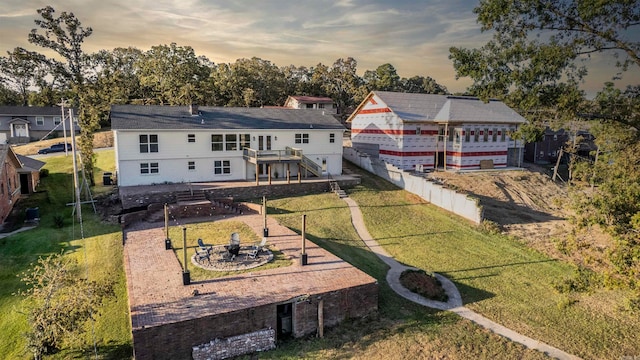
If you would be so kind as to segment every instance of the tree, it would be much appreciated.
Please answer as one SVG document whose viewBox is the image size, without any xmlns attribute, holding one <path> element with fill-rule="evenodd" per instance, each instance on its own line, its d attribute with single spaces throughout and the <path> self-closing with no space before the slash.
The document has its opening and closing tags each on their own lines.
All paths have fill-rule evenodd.
<svg viewBox="0 0 640 360">
<path fill-rule="evenodd" d="M 386 91 L 399 91 L 401 86 L 400 78 L 394 66 L 389 63 L 380 65 L 375 71 L 368 70 L 364 72 L 363 80 L 369 91 L 375 90 Z"/>
<path fill-rule="evenodd" d="M 582 176 L 590 179 L 593 190 L 576 189 L 573 205 L 579 216 L 578 223 L 597 223 L 613 234 L 616 244 L 609 251 L 609 260 L 614 264 L 616 273 L 632 288 L 640 289 L 640 233 L 636 226 L 640 221 L 640 163 L 639 152 L 640 86 L 630 86 L 625 92 L 608 83 L 593 101 L 587 101 L 580 86 L 588 71 L 588 63 L 578 61 L 588 59 L 592 53 L 617 59 L 617 70 L 611 77 L 617 79 L 632 67 L 637 72 L 640 65 L 640 40 L 630 36 L 640 24 L 640 7 L 636 1 L 618 0 L 595 1 L 591 0 L 556 1 L 525 0 L 521 1 L 482 0 L 475 10 L 483 31 L 495 30 L 492 40 L 478 49 L 451 48 L 449 52 L 458 76 L 470 76 L 474 82 L 469 91 L 483 98 L 498 97 L 515 107 L 534 124 L 555 122 L 556 128 L 571 122 L 594 120 L 599 124 L 590 128 L 595 135 L 599 158 L 588 169 L 581 165 Z"/>
<path fill-rule="evenodd" d="M 51 67 L 51 75 L 56 79 L 60 78 L 66 81 L 64 84 L 71 92 L 72 105 L 80 107 L 80 114 L 78 123 L 80 127 L 80 141 L 81 157 L 85 172 L 89 178 L 91 185 L 95 185 L 95 180 L 93 174 L 93 131 L 99 126 L 96 122 L 98 118 L 85 116 L 89 112 L 94 111 L 86 109 L 91 104 L 82 104 L 80 95 L 84 94 L 85 77 L 92 69 L 89 62 L 90 58 L 82 49 L 82 45 L 85 39 L 91 35 L 93 31 L 90 27 L 84 28 L 81 23 L 72 12 L 62 12 L 59 17 L 54 17 L 55 11 L 53 7 L 48 6 L 37 10 L 42 19 L 33 20 L 39 28 L 32 29 L 28 37 L 29 42 L 54 51 L 65 61 L 63 62 L 53 59 L 46 59 Z"/>
<path fill-rule="evenodd" d="M 64 59 L 67 63 L 61 63 L 57 70 L 75 86 L 82 86 L 84 78 L 84 73 L 87 69 L 87 56 L 82 49 L 82 44 L 86 38 L 92 34 L 93 30 L 89 27 L 85 29 L 72 12 L 62 12 L 59 17 L 55 18 L 54 15 L 55 11 L 53 7 L 49 6 L 36 10 L 42 18 L 34 21 L 45 34 L 38 33 L 38 29 L 32 29 L 28 37 L 29 42 L 54 51 Z"/>
<path fill-rule="evenodd" d="M 19 291 L 18 295 L 27 297 L 26 309 L 30 326 L 30 330 L 25 334 L 28 348 L 37 360 L 44 355 L 53 353 L 82 333 L 83 324 L 96 314 L 99 306 L 105 297 L 113 295 L 113 287 L 111 283 L 101 284 L 79 278 L 77 265 L 60 254 L 56 254 L 46 257 L 41 257 L 36 264 L 22 276 L 22 281 L 29 287 L 25 290 Z"/>
<path fill-rule="evenodd" d="M 29 88 L 36 84 L 37 74 L 42 66 L 46 61 L 45 57 L 39 53 L 32 52 L 20 47 L 16 47 L 12 52 L 7 52 L 8 56 L 0 58 L 0 78 L 4 83 L 9 84 L 20 94 L 20 103 L 24 106 L 28 105 L 29 95 Z"/>
<path fill-rule="evenodd" d="M 414 76 L 410 78 L 401 78 L 401 89 L 403 92 L 412 93 L 440 94 L 448 94 L 448 91 L 446 87 L 442 85 L 437 83 L 434 79 L 428 76 L 427 77 L 421 76 Z"/>
<path fill-rule="evenodd" d="M 135 66 L 141 85 L 149 103 L 175 105 L 185 105 L 202 102 L 202 91 L 210 74 L 210 61 L 204 57 L 198 57 L 190 46 L 178 46 L 175 42 L 168 45 L 162 45 L 154 46 L 140 57 Z"/>
</svg>

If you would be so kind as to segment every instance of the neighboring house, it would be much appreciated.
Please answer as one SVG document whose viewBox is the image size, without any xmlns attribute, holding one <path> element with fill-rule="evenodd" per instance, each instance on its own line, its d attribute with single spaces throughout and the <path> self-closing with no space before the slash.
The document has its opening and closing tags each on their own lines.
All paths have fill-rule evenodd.
<svg viewBox="0 0 640 360">
<path fill-rule="evenodd" d="M 15 203 L 19 198 L 21 194 L 21 186 L 19 174 L 19 169 L 21 168 L 21 164 L 13 150 L 9 145 L 4 144 L 0 146 L 0 158 L 1 162 L 0 175 L 0 223 L 3 223 L 10 213 Z"/>
<path fill-rule="evenodd" d="M 337 105 L 331 98 L 325 97 L 301 96 L 288 96 L 285 102 L 284 107 L 288 108 L 299 109 L 317 109 L 324 110 L 328 114 L 337 114 Z"/>
<path fill-rule="evenodd" d="M 471 97 L 374 91 L 370 93 L 347 120 L 351 125 L 352 147 L 404 170 L 425 170 L 437 168 L 443 168 L 447 170 L 464 170 L 494 168 L 504 168 L 508 166 L 519 166 L 522 153 L 522 143 L 509 138 L 509 133 L 516 130 L 520 124 L 526 123 L 525 119 L 500 101 L 491 100 L 487 104 L 476 98 Z"/>
<path fill-rule="evenodd" d="M 547 164 L 556 162 L 561 149 L 569 145 L 573 142 L 573 138 L 569 132 L 563 129 L 556 130 L 546 127 L 543 137 L 540 141 L 526 144 L 525 147 L 524 160 L 528 162 L 539 164 Z M 577 154 L 586 157 L 593 156 L 589 153 L 596 150 L 596 146 L 594 143 L 594 137 L 589 132 L 582 130 L 578 130 L 576 134 L 579 137 L 576 139 L 577 145 Z"/>
<path fill-rule="evenodd" d="M 5 143 L 15 144 L 18 143 L 25 143 L 39 139 L 56 132 L 61 133 L 65 128 L 68 133 L 70 125 L 68 121 L 68 112 L 65 108 L 65 115 L 66 123 L 62 124 L 62 111 L 60 107 L 13 106 L 0 106 L 0 134 L 4 134 L 3 141 L 6 137 Z M 76 133 L 79 133 L 79 128 L 77 124 L 77 115 L 74 115 Z M 78 114 L 75 109 L 73 114 Z"/>
<path fill-rule="evenodd" d="M 317 110 L 297 110 L 281 108 L 247 108 L 180 106 L 113 105 L 111 109 L 110 118 L 113 132 L 118 182 L 119 186 L 147 185 L 151 184 L 246 180 L 257 180 L 262 177 L 273 178 L 288 178 L 306 174 L 321 176 L 328 174 L 338 175 L 342 173 L 342 136 L 344 128 L 333 116 Z"/>
</svg>

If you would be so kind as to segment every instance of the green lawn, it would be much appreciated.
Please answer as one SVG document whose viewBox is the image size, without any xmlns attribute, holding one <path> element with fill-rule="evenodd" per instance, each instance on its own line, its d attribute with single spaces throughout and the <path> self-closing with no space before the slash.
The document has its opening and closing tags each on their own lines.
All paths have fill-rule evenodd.
<svg viewBox="0 0 640 360">
<path fill-rule="evenodd" d="M 90 279 L 98 281 L 108 279 L 114 282 L 115 296 L 106 301 L 93 323 L 89 323 L 83 345 L 73 349 L 68 349 L 48 358 L 54 359 L 85 358 L 92 353 L 95 339 L 100 359 L 121 359 L 129 357 L 132 352 L 131 332 L 129 323 L 127 293 L 122 261 L 122 239 L 119 227 L 104 224 L 94 215 L 90 205 L 83 206 L 84 221 L 82 227 L 72 215 L 72 208 L 66 204 L 73 201 L 72 158 L 62 155 L 46 158 L 50 176 L 43 178 L 38 193 L 18 202 L 17 207 L 39 207 L 41 219 L 38 227 L 0 240 L 0 315 L 0 359 L 23 359 L 32 356 L 24 350 L 25 344 L 22 334 L 27 328 L 26 315 L 22 313 L 22 299 L 13 295 L 22 285 L 17 275 L 27 270 L 39 257 L 64 251 L 65 255 L 73 258 L 85 269 L 87 265 Z M 100 155 L 97 163 L 105 169 L 113 169 L 113 152 L 107 152 Z M 54 227 L 53 215 L 61 215 L 64 220 L 64 227 L 60 229 Z"/>
<path fill-rule="evenodd" d="M 640 354 L 640 321 L 637 315 L 621 310 L 625 292 L 598 290 L 588 294 L 559 294 L 553 288 L 554 282 L 572 275 L 573 267 L 528 249 L 515 239 L 482 233 L 464 220 L 432 206 L 382 180 L 363 173 L 363 184 L 348 192 L 360 205 L 369 231 L 398 261 L 430 271 L 440 272 L 453 280 L 459 288 L 467 306 L 500 323 L 525 334 L 585 358 L 614 359 Z M 385 280 L 387 267 L 363 245 L 353 229 L 347 205 L 331 193 L 269 200 L 269 214 L 295 231 L 300 232 L 302 214 L 306 214 L 308 238 L 376 278 L 380 286 L 378 318 L 347 322 L 326 332 L 323 339 L 297 339 L 280 345 L 278 349 L 260 354 L 262 359 L 387 359 L 391 357 L 425 359 L 439 358 L 460 359 L 543 359 L 544 355 L 507 340 L 451 313 L 428 309 L 405 300 L 390 290 Z M 127 359 L 131 353 L 131 338 L 122 257 L 120 228 L 99 222 L 88 205 L 84 207 L 85 222 L 82 228 L 84 239 L 80 236 L 81 228 L 71 215 L 71 208 L 65 205 L 73 200 L 70 158 L 60 156 L 46 159 L 51 176 L 42 180 L 41 190 L 47 190 L 30 198 L 21 205 L 39 206 L 42 220 L 38 228 L 0 240 L 0 359 L 28 359 L 21 334 L 27 326 L 20 299 L 12 295 L 21 285 L 16 275 L 24 271 L 40 256 L 64 250 L 66 254 L 89 266 L 90 278 L 97 280 L 107 278 L 115 280 L 117 296 L 107 302 L 94 322 L 82 348 L 66 350 L 49 358 L 58 359 L 90 357 L 95 338 L 100 359 Z M 210 224 L 188 224 L 189 239 L 202 238 L 213 244 L 217 238 L 210 232 L 222 225 L 220 241 L 228 242 L 229 225 L 241 233 L 247 229 L 232 222 L 226 225 Z M 113 171 L 113 151 L 96 153 L 96 177 L 104 171 Z M 181 229 L 173 226 L 171 236 L 177 249 L 181 246 Z M 62 215 L 67 221 L 61 230 L 53 227 L 53 214 Z M 101 177 L 93 193 L 105 192 L 110 188 L 101 186 Z M 258 241 L 250 234 L 243 234 L 243 239 Z"/>
</svg>

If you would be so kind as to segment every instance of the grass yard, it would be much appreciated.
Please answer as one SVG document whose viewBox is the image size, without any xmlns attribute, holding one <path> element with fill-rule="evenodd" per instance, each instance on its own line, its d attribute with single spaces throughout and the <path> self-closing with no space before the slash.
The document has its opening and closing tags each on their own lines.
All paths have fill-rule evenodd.
<svg viewBox="0 0 640 360">
<path fill-rule="evenodd" d="M 529 249 L 516 240 L 505 236 L 482 233 L 462 219 L 424 203 L 418 198 L 378 178 L 363 173 L 363 184 L 350 192 L 350 196 L 360 205 L 369 231 L 396 259 L 406 264 L 445 275 L 457 284 L 466 306 L 505 326 L 584 358 L 619 359 L 625 356 L 640 355 L 640 316 L 624 310 L 624 298 L 630 294 L 621 291 L 595 290 L 591 293 L 558 293 L 553 286 L 556 282 L 573 276 L 575 268 Z"/>
<path fill-rule="evenodd" d="M 362 185 L 348 192 L 360 205 L 369 231 L 398 261 L 429 271 L 439 272 L 451 278 L 459 288 L 467 306 L 508 327 L 587 359 L 614 359 L 640 355 L 640 321 L 638 315 L 622 310 L 626 292 L 598 290 L 587 294 L 560 294 L 554 290 L 553 284 L 574 274 L 573 267 L 544 256 L 527 248 L 515 239 L 484 233 L 462 219 L 444 212 L 378 178 L 364 173 Z M 352 228 L 349 210 L 344 202 L 331 193 L 269 200 L 269 213 L 284 225 L 301 233 L 301 214 L 307 214 L 307 236 L 311 240 L 376 278 L 380 286 L 378 318 L 346 322 L 326 332 L 323 339 L 298 339 L 282 344 L 275 350 L 259 354 L 261 359 L 365 359 L 370 360 L 394 358 L 431 359 L 544 359 L 544 355 L 507 340 L 451 313 L 427 309 L 397 296 L 385 282 L 387 266 L 363 245 Z M 30 357 L 25 351 L 22 333 L 27 329 L 26 316 L 21 313 L 21 299 L 12 295 L 21 285 L 16 275 L 26 270 L 38 257 L 64 250 L 66 255 L 89 267 L 89 276 L 96 280 L 111 278 L 115 283 L 116 296 L 105 303 L 83 344 L 48 357 L 52 359 L 83 358 L 91 357 L 93 338 L 97 342 L 100 360 L 130 358 L 132 344 L 122 258 L 120 229 L 100 222 L 92 213 L 90 206 L 85 206 L 84 241 L 80 235 L 80 226 L 74 221 L 67 203 L 72 201 L 71 159 L 63 155 L 46 158 L 50 176 L 42 179 L 41 192 L 18 204 L 24 207 L 39 206 L 42 220 L 38 227 L 0 240 L 0 359 L 21 359 Z M 227 243 L 229 232 L 240 232 L 243 243 L 259 241 L 258 237 L 240 224 L 231 221 L 226 224 L 220 223 L 188 225 L 188 239 L 201 237 L 208 243 Z M 96 152 L 96 176 L 113 169 L 113 151 Z M 180 227 L 171 227 L 171 235 L 179 260 L 182 235 Z M 63 229 L 54 228 L 54 215 L 61 215 L 65 221 Z M 94 194 L 106 192 L 110 188 L 99 185 L 92 190 Z M 192 278 L 198 276 L 191 266 Z"/>
<path fill-rule="evenodd" d="M 28 327 L 26 315 L 22 313 L 21 298 L 12 295 L 23 285 L 17 276 L 28 269 L 39 257 L 63 251 L 66 256 L 74 258 L 83 269 L 88 265 L 90 280 L 100 281 L 107 279 L 114 282 L 115 297 L 107 299 L 93 324 L 88 324 L 88 329 L 82 343 L 47 358 L 54 359 L 84 358 L 92 356 L 94 338 L 100 359 L 124 359 L 129 357 L 132 352 L 131 332 L 129 322 L 127 294 L 122 261 L 122 239 L 119 227 L 106 225 L 94 216 L 91 207 L 87 205 L 83 206 L 84 222 L 82 228 L 72 215 L 72 208 L 65 205 L 73 200 L 73 187 L 71 158 L 63 155 L 46 158 L 46 168 L 50 170 L 50 175 L 42 179 L 39 192 L 17 203 L 16 208 L 39 207 L 41 219 L 39 226 L 33 229 L 0 239 L 0 315 L 0 359 L 24 359 L 32 356 L 25 351 L 25 342 L 22 334 Z M 98 167 L 113 169 L 113 152 L 99 155 L 97 161 Z M 61 216 L 64 221 L 64 228 L 54 228 L 54 215 Z M 81 229 L 84 234 L 84 241 L 81 237 Z"/>
</svg>

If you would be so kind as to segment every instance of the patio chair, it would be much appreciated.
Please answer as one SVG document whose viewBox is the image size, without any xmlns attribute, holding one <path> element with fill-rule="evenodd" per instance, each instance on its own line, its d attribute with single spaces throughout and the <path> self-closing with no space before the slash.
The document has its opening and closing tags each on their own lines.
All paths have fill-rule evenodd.
<svg viewBox="0 0 640 360">
<path fill-rule="evenodd" d="M 249 251 L 248 252 L 246 258 L 249 259 L 249 258 L 254 259 L 258 256 L 260 252 L 264 250 L 267 245 L 267 238 L 263 237 L 261 242 L 257 245 L 253 245 Z"/>
<path fill-rule="evenodd" d="M 211 251 L 199 249 L 201 250 L 196 249 L 195 258 L 196 262 L 200 263 L 204 261 L 206 259 L 209 265 L 210 264 L 211 264 L 210 256 L 210 252 Z"/>
<path fill-rule="evenodd" d="M 197 239 L 197 240 L 200 250 L 209 253 L 211 253 L 213 246 L 204 244 L 202 239 L 200 238 Z"/>
</svg>

